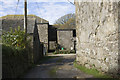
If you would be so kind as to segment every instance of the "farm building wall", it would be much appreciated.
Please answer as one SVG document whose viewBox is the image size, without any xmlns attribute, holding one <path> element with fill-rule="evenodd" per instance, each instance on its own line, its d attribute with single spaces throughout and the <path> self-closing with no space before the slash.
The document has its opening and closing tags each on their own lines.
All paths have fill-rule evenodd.
<svg viewBox="0 0 120 80">
<path fill-rule="evenodd" d="M 46 24 L 38 23 L 37 24 L 37 25 L 39 37 L 40 42 L 43 43 L 45 48 L 46 48 L 46 52 L 48 52 L 48 26 L 49 24 L 44 23 Z"/>
<path fill-rule="evenodd" d="M 75 42 L 75 37 L 73 37 L 73 30 L 71 29 L 58 29 L 57 32 L 57 38 L 58 44 L 59 44 L 61 48 L 63 48 L 67 50 L 69 50 L 73 49 L 73 51 L 75 47 L 74 40 Z"/>
</svg>

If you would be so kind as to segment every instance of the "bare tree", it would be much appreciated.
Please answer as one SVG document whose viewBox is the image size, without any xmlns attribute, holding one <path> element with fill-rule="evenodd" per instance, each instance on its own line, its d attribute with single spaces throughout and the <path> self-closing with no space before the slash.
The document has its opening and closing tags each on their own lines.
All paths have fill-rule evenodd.
<svg viewBox="0 0 120 80">
<path fill-rule="evenodd" d="M 68 14 L 67 14 L 61 17 L 57 20 L 56 21 L 54 24 L 63 24 L 67 23 L 68 20 L 72 18 L 75 19 L 75 14 L 70 14 L 72 13 Z"/>
<path fill-rule="evenodd" d="M 73 5 L 75 4 L 70 1 L 70 0 L 66 0 Z"/>
<path fill-rule="evenodd" d="M 65 15 L 61 17 L 57 20 L 56 21 L 54 25 L 62 28 L 71 28 L 75 27 L 75 14 L 70 13 L 70 14 Z"/>
</svg>

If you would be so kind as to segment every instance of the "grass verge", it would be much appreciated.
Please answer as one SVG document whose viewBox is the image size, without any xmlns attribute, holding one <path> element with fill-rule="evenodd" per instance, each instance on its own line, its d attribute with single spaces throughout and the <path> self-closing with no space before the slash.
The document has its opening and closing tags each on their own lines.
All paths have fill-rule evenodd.
<svg viewBox="0 0 120 80">
<path fill-rule="evenodd" d="M 95 69 L 89 69 L 84 66 L 79 65 L 75 62 L 77 61 L 74 61 L 74 66 L 83 72 L 84 72 L 88 74 L 92 75 L 96 78 L 112 78 L 110 75 L 104 74 Z"/>
</svg>

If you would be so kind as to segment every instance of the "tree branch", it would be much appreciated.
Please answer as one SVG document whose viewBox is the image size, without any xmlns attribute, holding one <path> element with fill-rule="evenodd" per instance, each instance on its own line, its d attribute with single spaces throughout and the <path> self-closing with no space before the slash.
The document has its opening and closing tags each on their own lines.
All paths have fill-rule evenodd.
<svg viewBox="0 0 120 80">
<path fill-rule="evenodd" d="M 75 4 L 71 2 L 72 1 L 66 0 L 69 2 L 73 5 Z"/>
</svg>

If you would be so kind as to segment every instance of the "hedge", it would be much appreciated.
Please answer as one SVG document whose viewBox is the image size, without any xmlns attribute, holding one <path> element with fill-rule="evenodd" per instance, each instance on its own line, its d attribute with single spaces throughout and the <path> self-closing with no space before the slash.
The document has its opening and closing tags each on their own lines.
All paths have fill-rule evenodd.
<svg viewBox="0 0 120 80">
<path fill-rule="evenodd" d="M 28 61 L 28 54 L 26 49 L 19 48 L 7 46 L 6 45 L 2 45 L 2 78 L 16 78 L 23 74 L 28 68 L 30 65 Z"/>
</svg>

